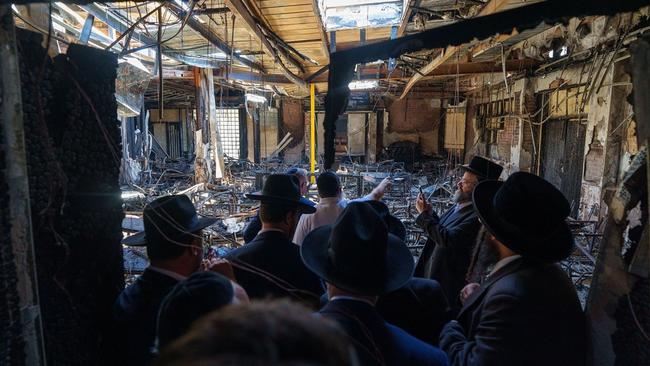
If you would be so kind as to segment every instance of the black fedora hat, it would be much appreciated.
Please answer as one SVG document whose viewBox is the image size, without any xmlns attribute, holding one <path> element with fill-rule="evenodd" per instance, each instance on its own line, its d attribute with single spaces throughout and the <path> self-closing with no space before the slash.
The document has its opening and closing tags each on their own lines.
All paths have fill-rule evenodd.
<svg viewBox="0 0 650 366">
<path fill-rule="evenodd" d="M 574 247 L 573 236 L 566 220 L 570 212 L 570 206 L 564 195 L 551 184 L 542 178 L 530 173 L 515 172 L 505 182 L 493 181 L 485 181 L 478 184 L 473 191 L 473 201 L 475 209 L 486 229 L 511 250 L 521 255 L 545 261 L 555 262 L 564 259 L 570 255 Z"/>
<path fill-rule="evenodd" d="M 143 221 L 145 230 L 123 239 L 122 244 L 133 246 L 144 246 L 150 243 L 178 241 L 191 233 L 209 226 L 218 221 L 214 218 L 199 217 L 194 206 L 190 200 L 186 195 L 170 195 L 157 198 L 146 206 L 143 212 Z"/>
<path fill-rule="evenodd" d="M 474 156 L 469 164 L 461 165 L 460 168 L 465 171 L 468 171 L 477 175 L 481 178 L 494 180 L 498 180 L 503 170 L 502 166 L 487 159 L 481 156 Z"/>
<path fill-rule="evenodd" d="M 400 288 L 412 277 L 414 266 L 413 256 L 403 241 L 389 232 L 384 222 L 371 205 L 366 202 L 352 202 L 345 209 L 334 224 L 317 228 L 307 235 L 300 250 L 303 261 L 308 268 L 326 281 L 344 290 L 363 295 L 380 295 Z"/>
<path fill-rule="evenodd" d="M 390 214 L 388 206 L 382 202 L 374 200 L 364 201 L 371 205 L 386 225 L 388 229 L 388 232 L 396 236 L 403 241 L 406 239 L 407 231 L 405 225 L 396 217 Z"/>
<path fill-rule="evenodd" d="M 302 213 L 314 213 L 316 210 L 313 203 L 307 199 L 301 196 L 299 181 L 295 176 L 286 174 L 274 174 L 269 175 L 261 191 L 245 195 L 247 198 L 264 202 L 281 204 L 286 205 L 295 205 Z"/>
</svg>

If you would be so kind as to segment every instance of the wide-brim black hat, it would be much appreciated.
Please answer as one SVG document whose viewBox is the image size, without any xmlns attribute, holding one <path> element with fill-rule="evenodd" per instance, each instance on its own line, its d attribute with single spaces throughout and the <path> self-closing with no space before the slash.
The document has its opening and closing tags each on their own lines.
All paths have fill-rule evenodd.
<svg viewBox="0 0 650 366">
<path fill-rule="evenodd" d="M 564 195 L 551 184 L 538 176 L 528 173 L 518 172 L 511 175 L 506 182 L 492 181 L 485 181 L 478 184 L 473 191 L 473 203 L 476 211 L 482 223 L 490 233 L 511 250 L 521 255 L 545 261 L 556 262 L 567 258 L 574 249 L 574 240 L 566 219 L 570 212 L 570 207 Z"/>
<path fill-rule="evenodd" d="M 285 205 L 292 205 L 297 207 L 300 212 L 310 214 L 316 212 L 315 204 L 307 199 L 301 196 L 299 182 L 295 176 L 284 174 L 272 174 L 267 179 L 262 190 L 254 193 L 246 194 L 247 198 L 264 202 Z"/>
<path fill-rule="evenodd" d="M 389 232 L 382 219 L 367 202 L 353 202 L 348 205 L 334 224 L 320 227 L 310 232 L 301 245 L 301 254 L 303 261 L 307 267 L 325 281 L 338 287 L 356 294 L 374 296 L 393 291 L 403 286 L 412 276 L 414 268 L 414 260 L 412 254 L 403 241 Z"/>
<path fill-rule="evenodd" d="M 195 207 L 186 195 L 172 195 L 158 198 L 146 206 L 143 212 L 143 218 L 145 230 L 123 239 L 122 244 L 130 246 L 145 246 L 148 244 L 147 235 L 148 231 L 155 241 L 157 237 L 165 241 L 178 240 L 183 236 L 207 227 L 215 223 L 218 219 L 198 216 Z"/>
<path fill-rule="evenodd" d="M 502 166 L 487 159 L 481 156 L 474 156 L 469 164 L 459 166 L 459 168 L 465 171 L 468 171 L 475 174 L 481 178 L 494 180 L 498 180 L 503 170 Z"/>
</svg>

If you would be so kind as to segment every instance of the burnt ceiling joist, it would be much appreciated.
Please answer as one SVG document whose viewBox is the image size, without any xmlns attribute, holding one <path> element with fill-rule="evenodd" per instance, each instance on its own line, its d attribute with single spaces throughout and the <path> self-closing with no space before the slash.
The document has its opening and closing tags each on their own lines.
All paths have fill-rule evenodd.
<svg viewBox="0 0 650 366">
<path fill-rule="evenodd" d="M 398 57 L 403 54 L 422 50 L 457 46 L 478 39 L 484 39 L 502 33 L 510 33 L 514 27 L 519 31 L 533 28 L 542 23 L 563 23 L 573 17 L 601 15 L 613 15 L 617 13 L 634 11 L 647 5 L 647 0 L 630 0 L 622 1 L 600 0 L 576 0 L 570 1 L 551 0 L 486 16 L 479 17 L 395 39 L 374 43 L 366 46 L 335 52 L 330 55 L 330 63 L 326 101 L 325 132 L 325 149 L 324 164 L 326 169 L 331 168 L 334 162 L 335 150 L 334 142 L 335 134 L 335 123 L 341 113 L 345 110 L 350 92 L 348 85 L 353 78 L 356 64 Z"/>
<path fill-rule="evenodd" d="M 255 18 L 243 0 L 225 0 L 226 6 L 244 22 L 250 30 L 252 34 L 261 42 L 265 51 L 273 58 L 280 68 L 281 72 L 293 83 L 306 93 L 307 85 L 305 81 L 291 71 L 284 63 L 287 62 L 298 69 L 302 74 L 303 68 L 299 61 L 290 55 L 286 53 L 284 49 L 272 41 L 272 37 L 266 37 L 270 32 L 259 20 Z"/>
<path fill-rule="evenodd" d="M 264 68 L 259 64 L 239 55 L 239 54 L 233 52 L 232 48 L 224 41 L 218 37 L 207 27 L 192 17 L 186 17 L 187 13 L 175 3 L 171 2 L 166 2 L 164 6 L 173 13 L 180 19 L 186 19 L 188 26 L 195 31 L 203 36 L 208 41 L 227 55 L 231 55 L 235 59 L 245 65 L 261 72 L 265 72 Z"/>
</svg>

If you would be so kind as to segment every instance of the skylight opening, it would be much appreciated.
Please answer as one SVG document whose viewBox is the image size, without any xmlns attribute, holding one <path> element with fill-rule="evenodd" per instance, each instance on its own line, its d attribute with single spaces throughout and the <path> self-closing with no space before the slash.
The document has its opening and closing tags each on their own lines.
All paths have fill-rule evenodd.
<svg viewBox="0 0 650 366">
<path fill-rule="evenodd" d="M 352 6 L 349 0 L 320 0 L 319 5 L 324 24 L 327 31 L 332 31 L 344 29 L 383 27 L 398 25 L 401 20 L 403 12 L 403 0 L 356 0 Z"/>
</svg>

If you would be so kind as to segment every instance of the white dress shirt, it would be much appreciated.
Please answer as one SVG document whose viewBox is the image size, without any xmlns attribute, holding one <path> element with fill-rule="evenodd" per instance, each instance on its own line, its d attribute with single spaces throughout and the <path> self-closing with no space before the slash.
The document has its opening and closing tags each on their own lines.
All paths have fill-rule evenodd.
<svg viewBox="0 0 650 366">
<path fill-rule="evenodd" d="M 293 242 L 298 245 L 301 245 L 307 235 L 313 230 L 319 227 L 333 224 L 349 202 L 347 199 L 343 199 L 339 197 L 325 197 L 327 198 L 322 198 L 316 207 L 316 212 L 312 214 L 305 214 L 301 216 L 294 235 Z"/>
<path fill-rule="evenodd" d="M 521 255 L 514 255 L 502 259 L 497 262 L 487 276 L 488 278 L 498 271 L 500 269 L 504 267 L 508 264 L 522 257 Z"/>
<path fill-rule="evenodd" d="M 373 199 L 372 193 L 362 197 L 351 200 L 341 197 L 331 197 L 321 198 L 319 202 L 316 206 L 316 212 L 313 214 L 304 214 L 301 216 L 293 238 L 293 243 L 294 243 L 300 246 L 307 235 L 313 230 L 319 227 L 333 224 L 341 213 L 347 206 L 351 202 L 357 202 L 368 201 Z"/>
</svg>

